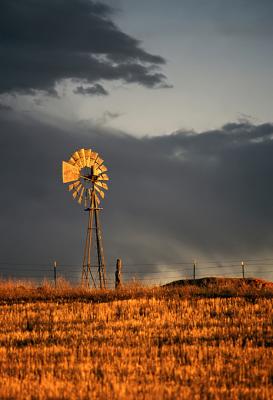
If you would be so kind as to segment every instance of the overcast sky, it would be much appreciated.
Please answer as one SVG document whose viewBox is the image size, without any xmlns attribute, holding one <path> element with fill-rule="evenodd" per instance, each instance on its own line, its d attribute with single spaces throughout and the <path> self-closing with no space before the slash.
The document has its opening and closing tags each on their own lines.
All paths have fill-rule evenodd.
<svg viewBox="0 0 273 400">
<path fill-rule="evenodd" d="M 272 214 L 273 195 L 271 179 L 272 164 L 273 30 L 272 26 L 273 4 L 270 0 L 203 1 L 191 0 L 154 0 L 144 1 L 122 0 L 98 2 L 83 0 L 1 0 L 0 5 L 0 135 L 2 153 L 1 160 L 1 262 L 47 262 L 56 258 L 62 263 L 81 265 L 84 215 L 60 181 L 61 160 L 66 159 L 78 148 L 91 147 L 100 152 L 109 168 L 110 188 L 104 203 L 103 222 L 108 263 L 113 264 L 118 256 L 130 263 L 169 263 L 196 258 L 211 260 L 272 257 Z"/>
</svg>

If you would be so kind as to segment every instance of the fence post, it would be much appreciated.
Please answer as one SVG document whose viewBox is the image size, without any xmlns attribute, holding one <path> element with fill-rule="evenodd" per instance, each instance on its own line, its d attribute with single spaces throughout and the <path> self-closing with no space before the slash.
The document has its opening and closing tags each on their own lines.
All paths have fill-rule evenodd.
<svg viewBox="0 0 273 400">
<path fill-rule="evenodd" d="M 193 266 L 193 278 L 195 281 L 196 277 L 196 262 L 194 259 Z"/>
<path fill-rule="evenodd" d="M 53 265 L 54 267 L 54 280 L 55 290 L 57 286 L 57 263 L 55 260 Z"/>
<path fill-rule="evenodd" d="M 245 266 L 243 260 L 241 263 L 242 271 L 242 276 L 244 280 L 245 278 Z"/>
<path fill-rule="evenodd" d="M 117 259 L 116 264 L 115 281 L 115 289 L 117 289 L 121 287 L 122 285 L 122 278 L 121 274 L 122 266 L 122 261 L 121 259 Z"/>
</svg>

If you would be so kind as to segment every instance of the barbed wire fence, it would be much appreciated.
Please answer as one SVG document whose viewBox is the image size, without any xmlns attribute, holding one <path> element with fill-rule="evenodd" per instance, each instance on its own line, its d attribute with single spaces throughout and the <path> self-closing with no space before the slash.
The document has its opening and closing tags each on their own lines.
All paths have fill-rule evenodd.
<svg viewBox="0 0 273 400">
<path fill-rule="evenodd" d="M 171 263 L 123 263 L 121 274 L 123 283 L 137 282 L 147 285 L 162 285 L 174 281 L 186 279 L 195 279 L 212 276 L 214 277 L 259 278 L 267 280 L 273 280 L 273 259 L 269 258 L 259 258 L 255 259 L 246 259 L 242 261 L 238 259 L 220 261 L 210 260 L 178 261 Z M 16 280 L 32 280 L 38 284 L 46 280 L 55 283 L 61 278 L 72 284 L 80 284 L 82 265 L 59 263 L 55 260 L 50 263 L 26 263 L 0 262 L 0 279 L 5 280 L 9 279 Z M 107 266 L 107 287 L 111 288 L 115 288 L 115 281 L 116 265 L 111 264 Z"/>
</svg>

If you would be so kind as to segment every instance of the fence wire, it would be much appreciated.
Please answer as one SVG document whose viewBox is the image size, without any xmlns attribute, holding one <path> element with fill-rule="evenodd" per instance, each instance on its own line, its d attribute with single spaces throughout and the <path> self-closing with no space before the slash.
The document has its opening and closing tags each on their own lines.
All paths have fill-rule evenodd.
<svg viewBox="0 0 273 400">
<path fill-rule="evenodd" d="M 221 262 L 213 260 L 179 261 L 168 263 L 123 263 L 122 270 L 122 279 L 124 283 L 135 282 L 158 285 L 164 284 L 172 281 L 186 279 L 196 279 L 210 276 L 219 277 L 238 277 L 251 278 L 255 277 L 268 280 L 273 280 L 273 259 L 269 258 L 237 260 L 233 259 L 225 260 Z M 39 282 L 46 280 L 50 281 L 54 281 L 54 263 L 18 263 L 7 261 L 0 261 L 0 279 L 27 280 L 33 280 Z M 57 278 L 62 278 L 73 284 L 78 284 L 80 281 L 82 268 L 80 265 L 65 263 L 56 263 Z M 115 279 L 115 265 L 111 264 L 107 266 L 107 287 L 113 287 Z"/>
</svg>

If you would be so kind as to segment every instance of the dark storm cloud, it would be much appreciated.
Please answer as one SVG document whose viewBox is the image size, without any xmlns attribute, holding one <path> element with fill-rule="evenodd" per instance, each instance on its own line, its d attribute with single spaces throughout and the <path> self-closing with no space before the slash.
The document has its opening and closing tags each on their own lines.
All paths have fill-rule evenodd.
<svg viewBox="0 0 273 400">
<path fill-rule="evenodd" d="M 87 87 L 80 86 L 75 89 L 74 92 L 76 94 L 86 95 L 91 96 L 104 96 L 108 95 L 108 93 L 104 88 L 103 86 L 99 84 L 95 84 L 95 85 Z"/>
<path fill-rule="evenodd" d="M 273 124 L 253 125 L 249 123 L 230 123 L 217 130 L 197 134 L 193 132 L 177 132 L 172 135 L 138 139 L 125 134 L 104 129 L 88 129 L 75 126 L 65 130 L 8 112 L 0 113 L 1 177 L 2 190 L 0 202 L 1 218 L 0 234 L 1 240 L 1 261 L 34 262 L 48 262 L 56 258 L 59 262 L 80 265 L 81 261 L 86 215 L 61 183 L 61 160 L 67 159 L 77 148 L 90 147 L 101 153 L 109 169 L 110 189 L 103 204 L 103 223 L 108 264 L 113 264 L 118 256 L 126 262 L 176 262 L 197 257 L 223 259 L 256 257 L 260 255 L 272 255 L 273 186 L 272 181 L 273 159 Z"/>
<path fill-rule="evenodd" d="M 1 54 L 0 75 L 0 93 L 35 93 L 35 91 L 43 91 L 53 95 L 56 94 L 55 85 L 65 79 L 70 79 L 90 84 L 103 80 L 121 80 L 125 82 L 141 84 L 148 87 L 166 87 L 165 76 L 158 70 L 159 66 L 165 62 L 162 57 L 148 53 L 140 47 L 139 41 L 121 31 L 112 21 L 113 9 L 103 3 L 90 0 L 23 0 L 1 0 L 0 5 L 0 50 Z"/>
</svg>

